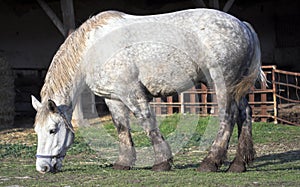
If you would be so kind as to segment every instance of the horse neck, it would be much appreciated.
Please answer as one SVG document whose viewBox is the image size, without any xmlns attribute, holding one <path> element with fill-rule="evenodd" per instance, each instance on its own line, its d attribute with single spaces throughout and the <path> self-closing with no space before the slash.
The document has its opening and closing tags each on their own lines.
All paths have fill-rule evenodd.
<svg viewBox="0 0 300 187">
<path fill-rule="evenodd" d="M 74 109 L 76 103 L 83 89 L 83 80 L 80 80 L 80 78 L 74 78 L 73 80 L 65 84 L 62 84 L 60 90 L 56 90 L 53 86 L 52 88 L 47 86 L 47 82 L 45 82 L 44 86 L 41 92 L 42 102 L 46 102 L 50 99 L 54 101 L 55 102 L 57 106 L 72 106 L 72 109 Z M 56 79 L 54 79 L 52 84 L 59 84 L 60 79 L 57 76 Z"/>
<path fill-rule="evenodd" d="M 48 71 L 46 76 L 44 85 L 41 91 L 42 102 L 46 102 L 50 99 L 54 101 L 58 105 L 65 105 L 74 107 L 76 103 L 81 92 L 82 92 L 84 83 L 80 69 L 80 58 L 76 59 L 71 59 L 67 57 L 63 56 L 61 57 L 57 57 L 60 52 L 58 51 L 51 64 Z M 65 52 L 62 54 L 72 54 L 72 52 Z"/>
<path fill-rule="evenodd" d="M 81 67 L 82 59 L 86 50 L 86 41 L 87 33 L 83 27 L 74 32 L 70 35 L 68 37 L 58 50 L 53 59 L 50 66 L 45 79 L 45 83 L 42 89 L 41 94 L 42 99 L 46 100 L 51 99 L 55 101 L 59 105 L 75 105 L 82 89 L 83 85 L 83 77 L 80 69 Z"/>
<path fill-rule="evenodd" d="M 110 12 L 112 11 L 103 13 L 97 15 L 88 20 L 67 38 L 58 51 L 55 55 L 49 68 L 41 94 L 42 99 L 46 100 L 51 99 L 58 103 L 58 104 L 71 105 L 71 104 L 75 105 L 85 85 L 83 76 L 84 68 L 83 59 L 86 58 L 88 49 L 94 42 L 89 42 L 90 34 L 94 32 L 96 27 L 100 31 L 102 26 L 107 24 L 110 19 L 118 19 L 122 17 L 122 14 L 117 12 Z"/>
</svg>

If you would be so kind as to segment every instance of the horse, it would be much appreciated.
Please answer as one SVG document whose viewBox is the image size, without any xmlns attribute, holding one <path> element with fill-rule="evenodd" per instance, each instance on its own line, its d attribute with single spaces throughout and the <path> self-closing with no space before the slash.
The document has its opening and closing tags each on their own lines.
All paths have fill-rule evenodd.
<svg viewBox="0 0 300 187">
<path fill-rule="evenodd" d="M 161 133 L 156 122 L 155 115 L 150 108 L 149 101 L 155 97 L 169 96 L 186 90 L 200 83 L 215 86 L 219 111 L 219 130 L 208 154 L 200 164 L 196 171 L 211 172 L 218 171 L 225 159 L 229 142 L 235 123 L 237 123 L 239 138 L 236 156 L 227 171 L 238 172 L 246 171 L 246 165 L 253 161 L 255 154 L 252 139 L 251 109 L 245 97 L 257 80 L 265 83 L 264 75 L 261 69 L 261 56 L 259 40 L 257 35 L 251 25 L 223 12 L 210 9 L 191 9 L 169 13 L 143 16 L 131 15 L 116 11 L 105 11 L 90 18 L 71 34 L 67 38 L 53 57 L 40 93 L 41 101 L 32 96 L 32 105 L 37 112 L 35 117 L 34 128 L 38 137 L 36 160 L 36 170 L 42 173 L 62 171 L 62 163 L 68 149 L 74 141 L 74 132 L 71 122 L 73 109 L 84 86 L 88 86 L 94 94 L 104 98 L 109 110 L 118 133 L 119 143 L 119 157 L 113 165 L 113 169 L 128 170 L 132 168 L 136 160 L 136 153 L 130 130 L 129 118 L 130 112 L 136 117 L 148 136 L 153 146 L 155 160 L 151 170 L 158 171 L 166 171 L 172 169 L 173 157 L 170 146 Z"/>
</svg>

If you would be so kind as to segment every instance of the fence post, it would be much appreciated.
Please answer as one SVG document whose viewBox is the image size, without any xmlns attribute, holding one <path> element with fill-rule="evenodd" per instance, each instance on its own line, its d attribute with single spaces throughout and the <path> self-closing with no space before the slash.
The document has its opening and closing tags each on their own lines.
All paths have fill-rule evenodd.
<svg viewBox="0 0 300 187">
<path fill-rule="evenodd" d="M 201 91 L 203 91 L 201 94 L 201 102 L 203 103 L 202 112 L 206 117 L 208 111 L 207 106 L 207 89 L 206 84 L 205 86 L 202 82 L 201 85 Z"/>
<path fill-rule="evenodd" d="M 191 89 L 192 93 L 188 94 L 190 95 L 190 113 L 192 114 L 196 114 L 196 104 L 195 106 L 196 100 L 196 91 L 195 87 L 191 87 L 193 88 Z"/>
<path fill-rule="evenodd" d="M 278 123 L 277 118 L 277 105 L 276 90 L 275 74 L 276 66 L 272 66 L 272 84 L 273 100 L 274 116 L 274 123 L 276 124 Z"/>
<path fill-rule="evenodd" d="M 173 97 L 172 96 L 168 96 L 170 97 L 167 97 L 167 114 L 171 115 L 172 113 L 173 115 L 173 106 L 172 105 L 173 101 Z"/>
<path fill-rule="evenodd" d="M 155 98 L 156 106 L 155 104 L 154 110 L 155 108 L 155 113 L 159 115 L 163 114 L 162 113 L 161 110 L 162 112 L 161 108 L 162 106 L 161 105 L 162 103 L 161 98 Z"/>
<path fill-rule="evenodd" d="M 179 97 L 180 107 L 180 113 L 183 114 L 185 113 L 184 96 L 184 93 L 182 93 L 184 92 L 180 93 Z"/>
<path fill-rule="evenodd" d="M 262 93 L 261 96 L 261 104 L 262 102 L 261 107 L 261 114 L 262 116 L 261 121 L 263 122 L 267 122 L 267 116 L 266 118 L 267 114 L 267 105 L 263 103 L 266 103 L 267 101 L 267 95 L 266 93 Z M 266 90 L 266 85 L 262 84 L 261 86 L 261 90 Z M 265 75 L 266 77 L 266 74 Z"/>
</svg>

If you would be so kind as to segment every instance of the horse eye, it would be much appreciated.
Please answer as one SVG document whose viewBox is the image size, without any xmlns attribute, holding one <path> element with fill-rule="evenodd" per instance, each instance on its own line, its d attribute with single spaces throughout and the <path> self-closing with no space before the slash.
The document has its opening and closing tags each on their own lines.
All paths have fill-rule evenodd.
<svg viewBox="0 0 300 187">
<path fill-rule="evenodd" d="M 56 133 L 56 129 L 52 129 L 48 132 L 51 134 L 55 134 Z"/>
</svg>

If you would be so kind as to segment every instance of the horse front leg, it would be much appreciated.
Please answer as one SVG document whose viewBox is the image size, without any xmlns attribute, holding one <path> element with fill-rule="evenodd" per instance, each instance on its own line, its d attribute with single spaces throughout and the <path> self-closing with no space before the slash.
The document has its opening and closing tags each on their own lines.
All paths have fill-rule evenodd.
<svg viewBox="0 0 300 187">
<path fill-rule="evenodd" d="M 154 150 L 155 162 L 151 169 L 154 171 L 169 171 L 171 168 L 171 164 L 173 163 L 173 159 L 171 149 L 169 145 L 165 140 L 158 127 L 158 125 L 154 114 L 151 112 L 149 103 L 145 100 L 142 104 L 140 101 L 138 109 L 139 108 L 141 110 L 134 114 L 139 118 L 141 124 L 147 135 L 150 139 Z"/>
<path fill-rule="evenodd" d="M 127 92 L 129 94 L 120 98 L 125 105 L 132 111 L 137 119 L 139 119 L 141 124 L 147 135 L 150 139 L 154 150 L 155 158 L 155 162 L 151 170 L 158 171 L 166 171 L 171 169 L 172 159 L 172 155 L 171 150 L 169 144 L 165 140 L 158 127 L 155 116 L 151 111 L 147 96 L 146 96 L 144 88 L 140 83 L 136 84 L 132 84 L 131 90 Z"/>
<path fill-rule="evenodd" d="M 239 115 L 237 116 L 238 134 L 238 146 L 236 154 L 236 156 L 230 166 L 228 170 L 230 172 L 242 172 L 246 171 L 246 164 L 247 164 L 251 163 L 254 159 L 255 155 L 255 152 L 252 139 L 252 110 L 247 101 L 246 98 L 242 98 L 242 99 L 239 104 Z"/>
<path fill-rule="evenodd" d="M 127 170 L 131 169 L 131 168 L 134 164 L 136 160 L 136 150 L 135 150 L 130 131 L 129 119 L 129 111 L 128 109 L 122 102 L 113 100 L 105 99 L 105 101 L 111 113 L 114 124 L 118 132 L 119 144 L 119 157 L 117 161 L 115 162 L 113 167 L 114 169 Z"/>
<path fill-rule="evenodd" d="M 234 115 L 236 111 L 236 106 L 234 100 L 225 92 L 221 92 L 221 90 L 216 88 L 217 96 L 219 112 L 219 119 L 220 123 L 219 130 L 217 134 L 217 136 L 212 145 L 209 153 L 207 157 L 202 161 L 200 165 L 197 169 L 197 171 L 208 172 L 213 172 L 217 171 L 222 164 L 226 158 L 227 151 L 230 138 L 231 137 L 235 121 L 234 119 Z"/>
<path fill-rule="evenodd" d="M 167 171 L 171 169 L 171 164 L 173 163 L 173 159 L 171 149 L 169 145 L 165 140 L 159 129 L 157 125 L 156 118 L 152 115 L 151 114 L 149 118 L 144 118 L 140 119 L 143 127 L 151 141 L 154 150 L 155 158 L 155 162 L 152 168 L 153 171 Z"/>
</svg>

